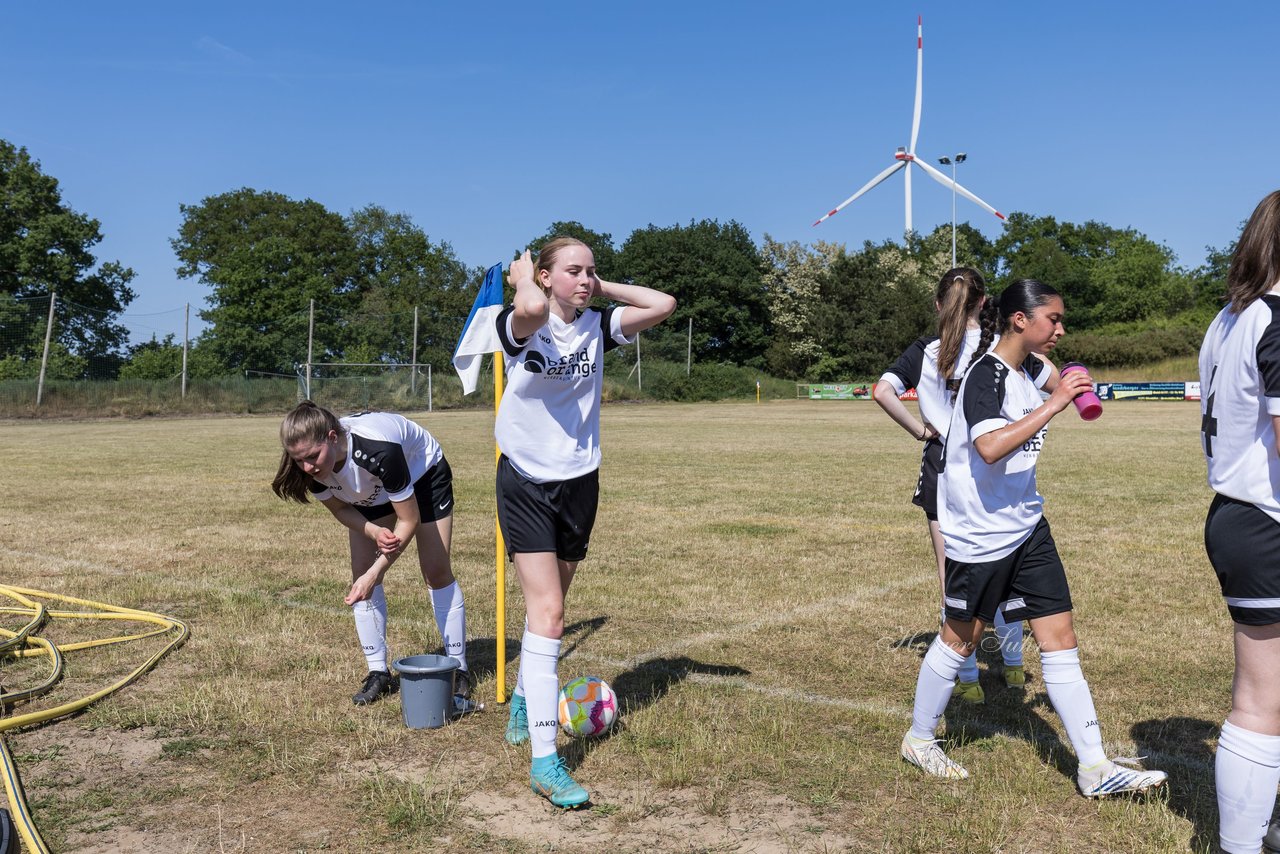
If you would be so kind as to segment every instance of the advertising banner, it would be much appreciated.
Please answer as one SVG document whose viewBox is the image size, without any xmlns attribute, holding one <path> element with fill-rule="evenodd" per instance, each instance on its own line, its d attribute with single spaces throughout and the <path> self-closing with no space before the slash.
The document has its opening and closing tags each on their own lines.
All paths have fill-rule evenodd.
<svg viewBox="0 0 1280 854">
<path fill-rule="evenodd" d="M 871 388 L 866 385 L 840 384 L 809 384 L 809 399 L 814 400 L 820 399 L 825 400 L 852 400 L 856 399 L 865 400 L 871 399 Z"/>
<path fill-rule="evenodd" d="M 1181 401 L 1186 399 L 1186 382 L 1117 383 L 1097 383 L 1096 388 L 1099 397 L 1106 400 L 1174 400 Z"/>
</svg>

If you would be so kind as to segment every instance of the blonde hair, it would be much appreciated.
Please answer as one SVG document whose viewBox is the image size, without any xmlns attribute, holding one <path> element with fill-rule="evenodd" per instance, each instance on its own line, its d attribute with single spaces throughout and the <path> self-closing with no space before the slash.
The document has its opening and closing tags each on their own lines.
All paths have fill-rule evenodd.
<svg viewBox="0 0 1280 854">
<path fill-rule="evenodd" d="M 536 282 L 541 286 L 539 275 L 544 270 L 550 273 L 554 265 L 556 257 L 560 251 L 571 246 L 581 246 L 591 251 L 590 246 L 579 239 L 567 236 L 559 236 L 552 239 L 542 246 L 537 255 L 534 277 Z"/>
<path fill-rule="evenodd" d="M 272 482 L 272 490 L 280 499 L 297 501 L 304 504 L 309 502 L 309 487 L 315 481 L 300 469 L 289 454 L 289 449 L 303 443 L 316 444 L 325 441 L 331 431 L 336 432 L 341 438 L 347 434 L 335 413 L 308 400 L 304 400 L 286 415 L 280 427 L 280 438 L 283 450 L 277 473 Z"/>
<path fill-rule="evenodd" d="M 940 278 L 935 294 L 939 309 L 939 348 L 937 360 L 940 376 L 946 381 L 951 381 L 962 346 L 970 317 L 979 311 L 986 293 L 984 280 L 980 273 L 972 268 L 958 267 L 949 270 Z"/>
</svg>

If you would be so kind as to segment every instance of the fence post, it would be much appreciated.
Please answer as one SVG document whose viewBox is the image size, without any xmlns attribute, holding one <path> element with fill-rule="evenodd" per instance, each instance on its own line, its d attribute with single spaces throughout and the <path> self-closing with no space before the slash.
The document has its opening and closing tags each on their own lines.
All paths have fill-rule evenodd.
<svg viewBox="0 0 1280 854">
<path fill-rule="evenodd" d="M 692 318 L 690 317 L 688 322 L 687 353 L 686 376 L 690 376 L 691 368 L 691 350 L 692 328 Z"/>
<path fill-rule="evenodd" d="M 54 311 L 56 300 L 56 291 L 52 291 L 51 296 L 41 365 L 38 382 L 36 405 L 37 409 L 41 404 L 43 390 L 50 347 L 52 325 L 54 317 Z"/>
<path fill-rule="evenodd" d="M 418 308 L 415 304 L 413 319 L 413 328 L 411 366 L 411 396 L 416 396 L 417 355 L 418 319 Z"/>
<path fill-rule="evenodd" d="M 188 301 L 185 306 L 184 325 L 184 337 L 182 363 L 181 398 L 185 399 L 187 389 L 188 369 L 189 329 L 189 312 L 190 306 Z"/>
<path fill-rule="evenodd" d="M 428 411 L 429 413 L 433 411 L 433 383 L 432 366 L 429 364 L 427 365 L 428 371 L 427 377 L 428 381 Z"/>
<path fill-rule="evenodd" d="M 305 387 L 307 399 L 312 399 L 311 394 L 312 363 L 313 351 L 314 315 L 314 299 L 310 300 L 309 316 L 308 339 L 306 373 L 306 385 Z"/>
</svg>

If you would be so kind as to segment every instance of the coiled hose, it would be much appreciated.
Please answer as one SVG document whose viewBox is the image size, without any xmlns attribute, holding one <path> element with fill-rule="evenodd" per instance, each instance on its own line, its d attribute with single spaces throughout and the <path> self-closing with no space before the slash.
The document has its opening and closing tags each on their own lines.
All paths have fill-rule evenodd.
<svg viewBox="0 0 1280 854">
<path fill-rule="evenodd" d="M 65 653 L 85 649 L 168 635 L 168 643 L 122 679 L 85 697 L 53 707 L 24 714 L 0 718 L 0 766 L 12 820 L 20 837 L 31 854 L 48 854 L 49 850 L 39 834 L 29 812 L 13 758 L 4 740 L 4 731 L 49 721 L 72 714 L 130 684 L 154 667 L 161 658 L 185 642 L 189 635 L 189 627 L 180 620 L 159 614 L 30 589 L 0 584 L 0 601 L 11 600 L 16 605 L 0 606 L 0 614 L 27 616 L 29 621 L 17 631 L 0 628 L 0 658 L 47 657 L 50 665 L 48 674 L 39 684 L 7 693 L 0 690 L 0 708 L 8 710 L 18 703 L 38 697 L 50 691 L 62 677 Z M 56 645 L 38 634 L 49 622 L 59 620 L 92 620 L 154 623 L 158 628 L 127 635 Z M 45 602 L 63 603 L 80 610 L 51 610 Z"/>
</svg>

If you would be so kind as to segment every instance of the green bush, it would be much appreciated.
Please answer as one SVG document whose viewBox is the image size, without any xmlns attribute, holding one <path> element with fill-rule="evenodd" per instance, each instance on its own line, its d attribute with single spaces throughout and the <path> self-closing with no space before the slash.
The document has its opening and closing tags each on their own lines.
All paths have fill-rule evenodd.
<svg viewBox="0 0 1280 854">
<path fill-rule="evenodd" d="M 1070 361 L 1079 361 L 1091 367 L 1134 367 L 1171 358 L 1197 354 L 1204 331 L 1187 325 L 1166 328 L 1148 328 L 1122 333 L 1089 332 L 1070 335 L 1063 338 L 1053 353 L 1054 360 L 1060 364 Z"/>
</svg>

